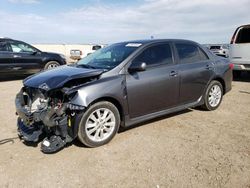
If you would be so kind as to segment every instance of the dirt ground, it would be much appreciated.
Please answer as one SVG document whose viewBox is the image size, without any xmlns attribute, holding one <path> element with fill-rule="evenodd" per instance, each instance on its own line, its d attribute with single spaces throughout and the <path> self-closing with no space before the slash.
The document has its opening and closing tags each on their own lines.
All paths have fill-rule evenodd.
<svg viewBox="0 0 250 188">
<path fill-rule="evenodd" d="M 225 95 L 220 108 L 212 112 L 201 111 L 197 109 L 186 110 L 176 114 L 170 115 L 139 125 L 120 133 L 107 145 L 93 149 L 83 147 L 77 140 L 72 145 L 53 155 L 46 155 L 40 152 L 40 144 L 36 147 L 25 145 L 17 139 L 6 143 L 0 141 L 0 187 L 117 187 L 189 187 L 250 187 L 250 80 L 250 76 L 239 81 L 234 81 L 232 91 Z M 22 86 L 21 80 L 0 82 L 0 140 L 17 136 L 14 102 L 15 95 Z"/>
</svg>

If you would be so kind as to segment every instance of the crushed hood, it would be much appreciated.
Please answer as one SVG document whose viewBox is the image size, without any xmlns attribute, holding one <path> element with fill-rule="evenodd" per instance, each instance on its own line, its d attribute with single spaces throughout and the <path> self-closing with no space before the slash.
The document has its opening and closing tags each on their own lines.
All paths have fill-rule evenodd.
<svg viewBox="0 0 250 188">
<path fill-rule="evenodd" d="M 24 85 L 25 86 L 35 88 L 40 88 L 48 91 L 49 90 L 59 88 L 69 81 L 76 79 L 92 77 L 101 75 L 104 71 L 105 70 L 95 69 L 90 69 L 79 67 L 67 65 L 63 66 L 61 66 L 57 68 L 41 72 L 37 74 L 31 76 L 27 78 L 23 81 Z"/>
</svg>

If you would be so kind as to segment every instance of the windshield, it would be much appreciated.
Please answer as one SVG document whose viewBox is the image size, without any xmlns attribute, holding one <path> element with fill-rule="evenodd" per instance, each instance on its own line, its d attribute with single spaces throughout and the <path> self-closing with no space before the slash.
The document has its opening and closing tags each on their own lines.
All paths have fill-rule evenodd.
<svg viewBox="0 0 250 188">
<path fill-rule="evenodd" d="M 142 44 L 136 44 L 136 46 L 133 42 L 133 44 L 129 43 L 117 43 L 119 44 L 114 44 L 101 49 L 100 49 L 84 58 L 77 63 L 77 65 L 82 66 L 89 67 L 87 68 L 105 69 L 110 70 L 117 66 L 123 61 L 133 52 Z"/>
</svg>

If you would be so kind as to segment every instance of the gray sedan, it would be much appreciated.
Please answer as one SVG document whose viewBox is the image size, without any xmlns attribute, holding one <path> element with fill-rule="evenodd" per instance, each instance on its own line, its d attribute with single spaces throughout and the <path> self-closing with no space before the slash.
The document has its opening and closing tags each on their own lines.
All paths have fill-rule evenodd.
<svg viewBox="0 0 250 188">
<path fill-rule="evenodd" d="M 125 127 L 166 114 L 201 105 L 205 110 L 214 110 L 218 108 L 222 100 L 223 95 L 231 90 L 232 72 L 233 65 L 226 59 L 216 56 L 195 42 L 186 40 L 165 40 L 149 40 L 122 42 L 111 45 L 99 50 L 83 59 L 76 64 L 63 66 L 34 75 L 23 81 L 24 85 L 16 98 L 16 109 L 18 116 L 18 128 L 20 136 L 26 141 L 37 142 L 44 138 L 41 146 L 43 152 L 50 153 L 58 151 L 78 137 L 81 142 L 89 147 L 96 147 L 108 143 L 115 135 L 120 127 Z"/>
</svg>

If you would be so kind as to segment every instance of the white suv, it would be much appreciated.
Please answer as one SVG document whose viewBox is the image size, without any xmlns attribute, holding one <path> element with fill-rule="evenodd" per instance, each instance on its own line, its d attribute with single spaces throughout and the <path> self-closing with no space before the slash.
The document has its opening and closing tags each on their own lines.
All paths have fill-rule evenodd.
<svg viewBox="0 0 250 188">
<path fill-rule="evenodd" d="M 250 23 L 249 25 L 245 25 L 238 27 L 234 33 L 232 38 L 231 40 L 229 54 L 230 61 L 234 64 L 234 72 L 236 76 L 239 76 L 242 70 L 243 71 L 250 71 Z"/>
<path fill-rule="evenodd" d="M 216 45 L 210 45 L 209 49 L 216 55 L 224 57 L 226 57 L 227 59 L 229 51 L 228 48 L 229 50 L 228 44 L 220 44 Z"/>
</svg>

